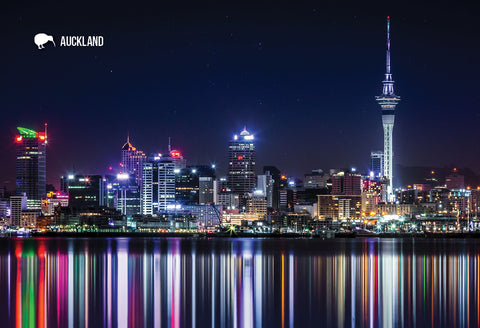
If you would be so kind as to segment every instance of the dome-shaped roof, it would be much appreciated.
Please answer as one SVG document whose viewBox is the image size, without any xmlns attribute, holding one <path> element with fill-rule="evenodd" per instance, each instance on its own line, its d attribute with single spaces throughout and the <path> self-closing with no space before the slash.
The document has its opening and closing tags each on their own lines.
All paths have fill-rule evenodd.
<svg viewBox="0 0 480 328">
<path fill-rule="evenodd" d="M 246 127 L 243 127 L 245 128 L 241 131 L 240 135 L 243 136 L 251 134 L 246 130 Z"/>
</svg>

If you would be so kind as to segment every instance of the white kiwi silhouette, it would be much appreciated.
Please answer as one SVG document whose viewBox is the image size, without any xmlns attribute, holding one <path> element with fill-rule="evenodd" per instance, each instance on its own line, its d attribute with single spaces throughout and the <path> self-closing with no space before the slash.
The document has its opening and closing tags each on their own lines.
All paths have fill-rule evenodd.
<svg viewBox="0 0 480 328">
<path fill-rule="evenodd" d="M 54 45 L 55 46 L 56 46 L 54 40 L 53 41 L 53 36 L 45 34 L 46 33 L 39 33 L 34 36 L 34 42 L 38 47 L 38 49 L 44 49 L 44 45 L 49 41 L 52 41 Z"/>
</svg>

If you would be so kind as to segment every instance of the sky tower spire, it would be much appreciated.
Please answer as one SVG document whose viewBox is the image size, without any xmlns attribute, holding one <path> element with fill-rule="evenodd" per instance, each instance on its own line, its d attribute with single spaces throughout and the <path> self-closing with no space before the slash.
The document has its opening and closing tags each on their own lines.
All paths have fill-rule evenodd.
<svg viewBox="0 0 480 328">
<path fill-rule="evenodd" d="M 399 96 L 395 95 L 394 90 L 394 82 L 392 78 L 391 69 L 390 46 L 390 16 L 387 16 L 387 31 L 386 54 L 386 71 L 384 80 L 382 81 L 383 87 L 382 95 L 376 97 L 377 103 L 381 106 L 382 114 L 382 121 L 384 132 L 384 177 L 388 180 L 387 189 L 387 193 L 383 200 L 386 201 L 393 201 L 394 196 L 393 193 L 393 131 L 395 115 L 395 109 L 400 100 Z"/>
<path fill-rule="evenodd" d="M 390 59 L 390 16 L 387 16 L 387 43 L 386 62 L 386 74 L 391 74 Z"/>
</svg>

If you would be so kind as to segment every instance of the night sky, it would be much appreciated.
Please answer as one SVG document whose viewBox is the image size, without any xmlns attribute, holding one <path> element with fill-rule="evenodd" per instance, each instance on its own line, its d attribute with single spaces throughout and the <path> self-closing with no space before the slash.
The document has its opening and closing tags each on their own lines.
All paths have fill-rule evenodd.
<svg viewBox="0 0 480 328">
<path fill-rule="evenodd" d="M 2 60 L 0 137 L 2 141 L 0 183 L 14 189 L 16 125 L 42 130 L 44 121 L 49 124 L 49 144 L 47 156 L 47 181 L 58 186 L 58 177 L 73 170 L 85 174 L 105 174 L 109 166 L 119 167 L 120 151 L 128 132 L 133 144 L 147 153 L 166 152 L 170 135 L 173 147 L 182 151 L 189 164 L 217 163 L 220 173 L 226 173 L 227 144 L 230 138 L 245 126 L 256 135 L 258 174 L 262 165 L 275 165 L 290 175 L 300 176 L 312 169 L 354 166 L 363 171 L 368 169 L 370 150 L 383 149 L 381 113 L 374 96 L 380 94 L 385 65 L 385 38 L 386 16 L 391 15 L 392 69 L 396 92 L 403 99 L 397 107 L 394 135 L 394 160 L 401 165 L 441 166 L 451 164 L 480 171 L 479 151 L 480 96 L 479 33 L 478 22 L 480 5 L 455 1 L 424 4 L 400 2 L 396 4 L 357 2 L 283 2 L 255 3 L 171 2 L 167 5 L 136 2 L 103 5 L 98 2 L 65 2 L 59 3 L 24 3 L 3 5 L 0 15 L 2 27 Z M 106 43 L 100 48 L 58 47 L 61 35 L 102 35 Z M 53 35 L 57 43 L 56 49 L 50 42 L 44 50 L 38 50 L 32 39 L 39 31 Z"/>
</svg>

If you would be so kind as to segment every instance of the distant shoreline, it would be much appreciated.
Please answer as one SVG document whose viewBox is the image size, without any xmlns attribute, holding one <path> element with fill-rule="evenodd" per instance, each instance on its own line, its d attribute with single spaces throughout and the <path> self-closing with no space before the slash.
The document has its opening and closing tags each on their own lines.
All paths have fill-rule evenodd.
<svg viewBox="0 0 480 328">
<path fill-rule="evenodd" d="M 165 232 L 159 233 L 133 232 L 46 232 L 42 233 L 33 233 L 26 235 L 2 235 L 0 238 L 56 238 L 60 237 L 69 238 L 142 238 L 150 237 L 155 238 L 190 238 L 194 239 L 217 238 L 247 238 L 270 239 L 286 238 L 291 239 L 333 239 L 356 238 L 375 238 L 422 239 L 436 239 L 440 238 L 451 239 L 463 239 L 480 238 L 480 232 L 452 233 L 388 233 L 370 234 L 351 232 L 329 232 L 322 234 L 275 233 L 261 234 L 236 232 L 238 233 L 185 233 Z"/>
</svg>

